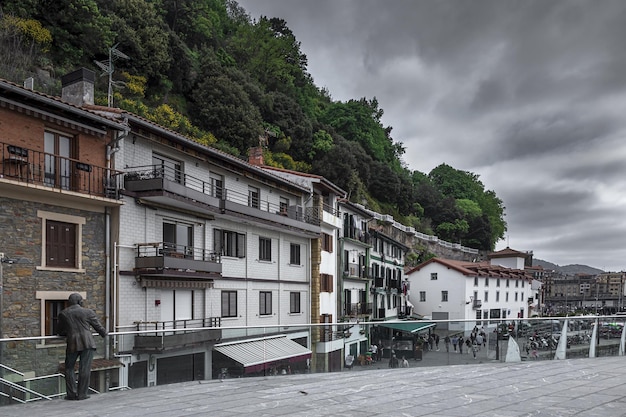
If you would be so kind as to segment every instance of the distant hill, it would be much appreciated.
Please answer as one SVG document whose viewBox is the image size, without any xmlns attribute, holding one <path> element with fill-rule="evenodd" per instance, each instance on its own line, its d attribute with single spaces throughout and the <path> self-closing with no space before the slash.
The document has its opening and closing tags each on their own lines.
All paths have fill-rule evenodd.
<svg viewBox="0 0 626 417">
<path fill-rule="evenodd" d="M 566 275 L 585 274 L 596 275 L 605 272 L 603 270 L 585 265 L 574 264 L 562 266 L 546 261 L 539 259 L 533 259 L 533 266 L 541 266 L 545 269 L 554 270 Z"/>
</svg>

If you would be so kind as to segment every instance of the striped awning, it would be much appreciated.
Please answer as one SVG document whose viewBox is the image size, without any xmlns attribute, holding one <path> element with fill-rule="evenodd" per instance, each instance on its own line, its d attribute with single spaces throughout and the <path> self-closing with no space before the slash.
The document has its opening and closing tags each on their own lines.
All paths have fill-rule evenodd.
<svg viewBox="0 0 626 417">
<path fill-rule="evenodd" d="M 278 336 L 269 338 L 257 339 L 250 341 L 237 342 L 220 344 L 215 346 L 216 351 L 221 353 L 239 363 L 244 367 L 245 373 L 256 372 L 265 368 L 267 364 L 273 363 L 286 360 L 291 363 L 302 361 L 311 357 L 312 351 L 284 336 Z"/>
</svg>

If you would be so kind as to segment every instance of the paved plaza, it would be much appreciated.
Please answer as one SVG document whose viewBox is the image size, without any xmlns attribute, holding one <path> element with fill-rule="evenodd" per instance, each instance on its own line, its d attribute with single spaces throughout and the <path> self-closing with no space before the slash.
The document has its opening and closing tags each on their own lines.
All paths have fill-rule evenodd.
<svg viewBox="0 0 626 417">
<path fill-rule="evenodd" d="M 3 416 L 39 416 L 58 417 L 81 416 L 368 416 L 430 416 L 437 417 L 502 416 L 602 416 L 611 417 L 626 416 L 626 358 L 622 356 L 588 359 L 543 360 L 505 363 L 446 352 L 428 352 L 422 362 L 411 361 L 409 368 L 390 369 L 381 363 L 335 373 L 306 374 L 191 382 L 100 394 L 80 402 L 56 400 L 3 407 L 0 412 Z M 436 361 L 457 360 L 467 364 L 436 365 Z"/>
</svg>

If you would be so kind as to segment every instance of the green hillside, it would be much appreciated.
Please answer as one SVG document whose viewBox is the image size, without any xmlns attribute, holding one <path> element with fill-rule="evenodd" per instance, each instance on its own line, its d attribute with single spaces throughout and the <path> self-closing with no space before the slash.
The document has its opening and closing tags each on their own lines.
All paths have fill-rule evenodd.
<svg viewBox="0 0 626 417">
<path fill-rule="evenodd" d="M 382 111 L 376 98 L 356 98 L 345 102 L 332 100 L 332 92 L 316 86 L 307 70 L 308 61 L 300 48 L 300 44 L 283 19 L 264 17 L 255 21 L 236 2 L 228 0 L 4 0 L 0 12 L 0 77 L 21 84 L 26 77 L 35 77 L 35 89 L 56 95 L 60 93 L 60 76 L 82 66 L 101 72 L 102 63 L 107 64 L 113 46 L 123 54 L 115 54 L 113 105 L 133 112 L 182 133 L 199 142 L 245 158 L 250 147 L 265 144 L 265 162 L 269 165 L 322 175 L 349 193 L 350 199 L 378 212 L 392 214 L 395 219 L 424 233 L 435 234 L 444 240 L 483 250 L 492 250 L 506 231 L 503 202 L 482 184 L 477 175 L 442 164 L 426 174 L 408 169 L 402 158 L 407 150 L 401 141 L 392 137 L 392 127 L 381 124 Z M 108 77 L 98 77 L 96 102 L 107 106 Z"/>
</svg>

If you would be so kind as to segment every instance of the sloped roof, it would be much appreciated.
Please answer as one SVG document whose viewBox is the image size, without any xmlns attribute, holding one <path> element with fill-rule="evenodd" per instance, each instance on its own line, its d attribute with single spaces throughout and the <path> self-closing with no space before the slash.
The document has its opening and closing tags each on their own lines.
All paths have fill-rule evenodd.
<svg viewBox="0 0 626 417">
<path fill-rule="evenodd" d="M 496 252 L 492 252 L 487 256 L 491 259 L 492 258 L 507 258 L 514 257 L 525 258 L 529 256 L 529 254 L 525 252 L 523 252 L 516 250 L 515 250 L 508 247 L 506 248 Z"/>
<path fill-rule="evenodd" d="M 532 279 L 532 276 L 523 270 L 503 267 L 498 265 L 492 265 L 488 262 L 473 262 L 461 261 L 435 257 L 423 263 L 408 271 L 405 275 L 410 275 L 415 272 L 419 271 L 429 264 L 436 263 L 442 265 L 450 269 L 452 269 L 466 276 L 480 276 L 489 277 L 512 278 L 517 278 Z"/>
</svg>

